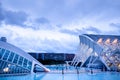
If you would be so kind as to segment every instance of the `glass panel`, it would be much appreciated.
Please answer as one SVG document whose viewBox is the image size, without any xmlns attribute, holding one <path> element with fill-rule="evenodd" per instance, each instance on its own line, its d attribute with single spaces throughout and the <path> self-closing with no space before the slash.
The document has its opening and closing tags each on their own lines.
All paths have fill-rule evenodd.
<svg viewBox="0 0 120 80">
<path fill-rule="evenodd" d="M 18 64 L 21 65 L 22 65 L 23 61 L 23 57 L 20 56 Z"/>
<path fill-rule="evenodd" d="M 31 71 L 32 63 L 30 60 L 28 63 L 28 69 L 30 69 Z"/>
<path fill-rule="evenodd" d="M 29 61 L 26 59 L 24 59 L 23 67 L 27 67 L 27 62 Z"/>
<path fill-rule="evenodd" d="M 3 62 L 4 61 L 1 61 L 0 69 L 1 68 L 2 70 Z"/>
<path fill-rule="evenodd" d="M 0 60 L 0 65 L 3 65 L 1 64 L 2 62 L 2 60 Z M 0 67 L 1 70 L 1 66 Z"/>
<path fill-rule="evenodd" d="M 2 68 L 1 66 L 2 69 L 6 67 L 6 62 L 3 61 Z"/>
<path fill-rule="evenodd" d="M 0 52 L 0 59 L 1 59 L 5 51 L 5 49 L 1 49 Z"/>
<path fill-rule="evenodd" d="M 12 62 L 14 55 L 14 53 L 12 51 L 8 59 L 8 61 Z"/>
<path fill-rule="evenodd" d="M 16 53 L 13 63 L 17 63 L 19 55 L 17 54 Z"/>
<path fill-rule="evenodd" d="M 7 60 L 7 59 L 9 55 L 10 51 L 6 50 L 5 54 L 3 58 L 3 60 Z"/>
</svg>

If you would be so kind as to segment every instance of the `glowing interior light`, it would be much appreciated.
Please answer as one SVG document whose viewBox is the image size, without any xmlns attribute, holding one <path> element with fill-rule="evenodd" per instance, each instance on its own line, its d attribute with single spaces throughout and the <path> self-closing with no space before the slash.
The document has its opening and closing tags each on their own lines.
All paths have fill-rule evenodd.
<svg viewBox="0 0 120 80">
<path fill-rule="evenodd" d="M 104 42 L 107 44 L 111 43 L 110 42 L 110 39 L 109 38 Z"/>
<path fill-rule="evenodd" d="M 111 43 L 116 44 L 118 41 L 118 39 L 113 39 L 115 40 Z"/>
<path fill-rule="evenodd" d="M 120 64 L 118 66 L 120 69 Z"/>
<path fill-rule="evenodd" d="M 95 51 L 95 56 L 99 56 L 98 55 Z"/>
<path fill-rule="evenodd" d="M 12 64 L 8 64 L 8 67 L 12 66 L 10 65 Z"/>
<path fill-rule="evenodd" d="M 102 43 L 102 38 L 101 38 L 96 42 L 98 43 Z"/>
<path fill-rule="evenodd" d="M 107 52 L 106 55 L 107 56 L 108 56 Z"/>
<path fill-rule="evenodd" d="M 9 68 L 7 67 L 3 69 L 4 72 L 8 72 L 9 70 Z"/>
<path fill-rule="evenodd" d="M 111 59 L 113 59 L 112 55 L 110 58 Z"/>
</svg>

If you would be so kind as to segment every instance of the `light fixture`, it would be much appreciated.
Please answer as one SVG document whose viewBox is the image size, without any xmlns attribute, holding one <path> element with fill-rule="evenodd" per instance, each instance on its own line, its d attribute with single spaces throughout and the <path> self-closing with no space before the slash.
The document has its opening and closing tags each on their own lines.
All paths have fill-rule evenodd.
<svg viewBox="0 0 120 80">
<path fill-rule="evenodd" d="M 8 64 L 8 67 L 12 66 L 10 65 L 12 64 Z"/>
<path fill-rule="evenodd" d="M 112 44 L 116 44 L 118 41 L 118 39 L 114 39 L 114 42 L 113 40 Z"/>
<path fill-rule="evenodd" d="M 107 44 L 111 43 L 110 42 L 110 39 L 109 38 L 104 42 Z"/>
<path fill-rule="evenodd" d="M 98 43 L 102 43 L 102 38 L 101 38 L 96 42 Z"/>
<path fill-rule="evenodd" d="M 8 72 L 9 70 L 9 68 L 7 67 L 3 69 L 4 72 Z"/>
<path fill-rule="evenodd" d="M 98 55 L 95 51 L 95 56 L 99 56 Z"/>
<path fill-rule="evenodd" d="M 120 69 L 120 64 L 118 66 Z"/>
</svg>

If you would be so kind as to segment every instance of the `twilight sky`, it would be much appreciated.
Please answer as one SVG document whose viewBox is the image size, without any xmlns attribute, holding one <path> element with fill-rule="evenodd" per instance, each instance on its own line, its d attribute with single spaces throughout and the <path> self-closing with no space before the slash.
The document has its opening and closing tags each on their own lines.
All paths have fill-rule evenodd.
<svg viewBox="0 0 120 80">
<path fill-rule="evenodd" d="M 13 44 L 28 52 L 59 52 L 72 53 L 76 53 L 78 49 L 79 41 L 79 35 L 82 34 L 105 34 L 120 35 L 120 0 L 0 0 L 0 36 L 4 36 L 7 37 L 9 43 Z"/>
</svg>

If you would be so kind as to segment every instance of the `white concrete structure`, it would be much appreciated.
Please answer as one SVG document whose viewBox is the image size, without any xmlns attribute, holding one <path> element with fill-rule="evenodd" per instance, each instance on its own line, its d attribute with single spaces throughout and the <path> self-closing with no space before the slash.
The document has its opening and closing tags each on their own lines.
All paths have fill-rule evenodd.
<svg viewBox="0 0 120 80">
<path fill-rule="evenodd" d="M 81 66 L 79 67 L 94 68 L 98 68 L 107 70 L 116 71 L 120 71 L 120 36 L 112 35 L 95 35 L 89 34 L 91 35 L 85 34 L 83 35 L 81 35 L 79 36 L 80 40 L 80 44 L 79 53 L 76 54 L 71 64 L 75 66 L 77 66 L 77 64 L 81 62 Z"/>
<path fill-rule="evenodd" d="M 44 72 L 49 72 L 50 70 L 43 65 L 34 58 L 24 51 L 11 44 L 7 43 L 5 37 L 3 37 L 2 39 L 1 37 L 0 44 L 0 74 L 25 74 L 37 72 L 46 71 Z"/>
</svg>

